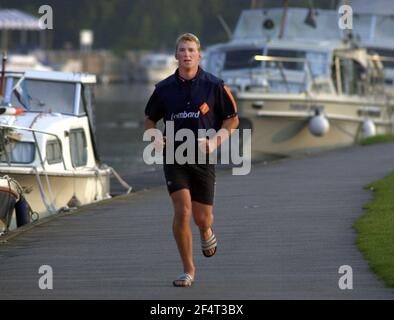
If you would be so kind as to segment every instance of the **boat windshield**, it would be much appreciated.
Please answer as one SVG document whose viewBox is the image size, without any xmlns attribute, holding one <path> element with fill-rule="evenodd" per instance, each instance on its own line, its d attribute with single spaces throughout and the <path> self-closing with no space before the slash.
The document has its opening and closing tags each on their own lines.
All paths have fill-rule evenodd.
<svg viewBox="0 0 394 320">
<path fill-rule="evenodd" d="M 328 75 L 328 71 L 327 54 L 323 52 L 317 52 L 297 50 L 269 48 L 266 55 L 272 57 L 306 59 L 310 64 L 311 71 L 314 76 Z M 226 51 L 226 52 L 223 70 L 225 71 L 241 69 L 248 69 L 261 68 L 262 62 L 255 59 L 255 55 L 264 55 L 263 50 L 256 48 L 243 48 L 241 49 L 234 49 Z M 304 62 L 284 61 L 282 64 L 283 69 L 287 70 L 300 71 L 304 71 Z M 264 67 L 276 67 L 275 65 L 269 64 Z"/>
<path fill-rule="evenodd" d="M 67 114 L 74 114 L 74 106 L 75 84 L 73 83 L 26 79 L 8 78 L 7 81 L 5 98 L 13 105 L 22 107 L 29 111 L 62 113 Z"/>
</svg>

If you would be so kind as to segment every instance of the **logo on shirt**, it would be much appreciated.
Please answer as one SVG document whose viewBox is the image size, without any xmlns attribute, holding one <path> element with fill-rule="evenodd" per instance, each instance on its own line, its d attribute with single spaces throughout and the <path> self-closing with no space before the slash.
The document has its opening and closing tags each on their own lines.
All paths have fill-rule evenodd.
<svg viewBox="0 0 394 320">
<path fill-rule="evenodd" d="M 187 112 L 185 111 L 183 112 L 171 115 L 171 120 L 180 119 L 195 118 L 199 118 L 200 112 L 201 111 L 195 112 Z"/>
<path fill-rule="evenodd" d="M 203 115 L 204 115 L 209 111 L 209 107 L 207 103 L 203 103 L 199 108 L 202 114 Z"/>
</svg>

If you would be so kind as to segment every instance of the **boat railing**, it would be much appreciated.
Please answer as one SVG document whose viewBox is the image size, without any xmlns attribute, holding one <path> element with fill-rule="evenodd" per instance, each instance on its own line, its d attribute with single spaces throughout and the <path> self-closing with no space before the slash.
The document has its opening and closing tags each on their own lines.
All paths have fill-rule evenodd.
<svg viewBox="0 0 394 320">
<path fill-rule="evenodd" d="M 361 74 L 345 74 L 340 70 L 340 66 L 327 61 L 312 59 L 292 57 L 285 57 L 262 55 L 256 55 L 251 59 L 261 62 L 261 67 L 229 72 L 222 72 L 222 76 L 226 83 L 236 91 L 246 91 L 270 93 L 293 93 L 297 94 L 304 93 L 308 94 L 324 92 L 325 93 L 334 93 L 336 84 L 338 94 L 349 94 L 372 95 L 370 94 L 380 95 L 384 92 L 383 83 L 384 79 L 383 74 L 384 70 L 381 65 L 369 63 L 365 70 L 366 78 L 351 78 L 354 77 L 361 77 Z M 374 56 L 367 56 L 367 59 L 374 61 L 394 61 L 393 58 Z M 348 92 L 342 87 L 346 85 Z M 335 66 L 335 70 L 331 69 Z"/>
<path fill-rule="evenodd" d="M 58 211 L 54 206 L 54 197 L 45 164 L 45 160 L 39 145 L 37 137 L 37 134 L 42 134 L 50 136 L 55 138 L 59 144 L 61 159 L 64 168 L 66 171 L 66 166 L 63 155 L 63 149 L 62 145 L 61 140 L 58 135 L 48 132 L 35 129 L 17 126 L 12 125 L 0 124 L 0 133 L 1 141 L 0 150 L 4 150 L 4 155 L 7 163 L 10 168 L 13 165 L 9 153 L 5 144 L 4 133 L 5 130 L 9 130 L 26 131 L 31 132 L 33 139 L 34 149 L 37 153 L 39 158 L 42 171 L 45 178 L 48 191 L 50 197 L 50 201 L 47 200 L 43 185 L 39 174 L 38 169 L 34 162 L 31 164 L 24 164 L 24 167 L 30 168 L 34 171 L 38 184 L 41 197 L 43 202 L 45 206 L 49 212 L 54 213 Z"/>
</svg>

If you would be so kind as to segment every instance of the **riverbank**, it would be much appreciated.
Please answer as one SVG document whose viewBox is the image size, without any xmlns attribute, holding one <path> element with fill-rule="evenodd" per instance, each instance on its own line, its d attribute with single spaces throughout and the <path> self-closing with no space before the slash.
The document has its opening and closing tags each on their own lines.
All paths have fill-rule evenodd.
<svg viewBox="0 0 394 320">
<path fill-rule="evenodd" d="M 394 205 L 393 201 L 394 197 L 394 172 L 382 179 L 369 184 L 366 189 L 373 192 L 373 199 L 365 205 L 365 214 L 357 220 L 354 226 L 357 233 L 357 244 L 359 248 L 368 262 L 372 271 L 376 273 L 386 284 L 387 286 L 394 287 Z"/>
<path fill-rule="evenodd" d="M 385 135 L 378 135 L 367 138 L 364 139 L 360 141 L 360 145 L 366 146 L 378 143 L 393 142 L 394 140 L 394 134 L 387 134 Z"/>
</svg>

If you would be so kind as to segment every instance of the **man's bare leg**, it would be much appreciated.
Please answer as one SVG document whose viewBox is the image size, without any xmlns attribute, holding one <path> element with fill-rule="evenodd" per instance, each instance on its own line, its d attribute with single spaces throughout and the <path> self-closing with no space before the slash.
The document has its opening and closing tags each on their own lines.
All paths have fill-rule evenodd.
<svg viewBox="0 0 394 320">
<path fill-rule="evenodd" d="M 171 196 L 174 208 L 173 232 L 181 258 L 184 268 L 184 272 L 190 274 L 194 280 L 195 274 L 195 269 L 193 261 L 192 250 L 192 233 L 190 225 L 191 211 L 191 200 L 190 191 L 187 189 L 182 189 L 172 193 Z"/>
<path fill-rule="evenodd" d="M 201 203 L 196 201 L 192 201 L 192 212 L 195 223 L 199 227 L 201 239 L 208 240 L 212 235 L 212 231 L 211 227 L 213 223 L 213 206 Z M 206 250 L 206 254 L 209 256 L 214 254 L 214 249 Z"/>
</svg>

